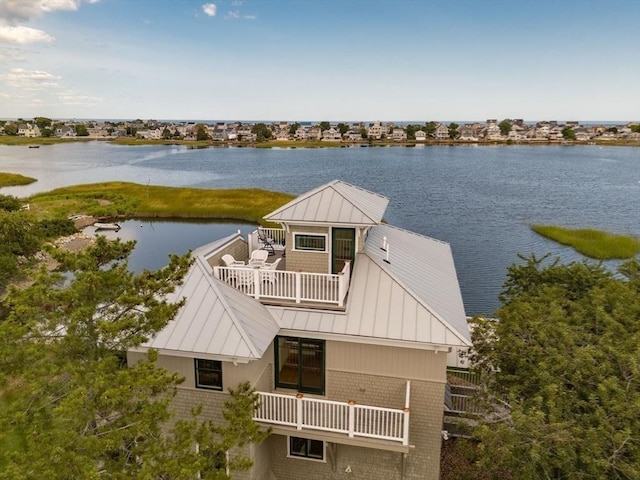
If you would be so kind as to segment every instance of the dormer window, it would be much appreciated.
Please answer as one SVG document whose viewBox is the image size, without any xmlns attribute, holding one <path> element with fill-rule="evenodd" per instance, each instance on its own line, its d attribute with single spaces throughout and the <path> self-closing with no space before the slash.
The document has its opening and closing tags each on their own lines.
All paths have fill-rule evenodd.
<svg viewBox="0 0 640 480">
<path fill-rule="evenodd" d="M 320 234 L 294 233 L 294 250 L 302 251 L 327 252 L 327 235 Z"/>
</svg>

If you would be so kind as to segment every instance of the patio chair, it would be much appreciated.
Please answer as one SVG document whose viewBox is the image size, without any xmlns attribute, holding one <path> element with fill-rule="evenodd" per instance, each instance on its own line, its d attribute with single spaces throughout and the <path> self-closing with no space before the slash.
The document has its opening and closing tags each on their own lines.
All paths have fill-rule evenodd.
<svg viewBox="0 0 640 480">
<path fill-rule="evenodd" d="M 266 263 L 260 272 L 262 277 L 262 280 L 273 284 L 277 279 L 275 272 L 279 263 L 283 258 L 277 258 L 274 262 L 270 263 Z"/>
<path fill-rule="evenodd" d="M 222 260 L 225 264 L 228 267 L 241 265 L 245 265 L 245 263 L 246 262 L 237 260 L 230 254 L 226 254 L 222 256 Z"/>
<path fill-rule="evenodd" d="M 257 231 L 258 238 L 261 245 L 260 248 L 266 251 L 271 255 L 275 255 L 274 240 L 266 235 L 262 228 L 258 228 Z"/>
<path fill-rule="evenodd" d="M 251 256 L 247 265 L 263 267 L 270 253 L 266 250 L 252 250 Z"/>
</svg>

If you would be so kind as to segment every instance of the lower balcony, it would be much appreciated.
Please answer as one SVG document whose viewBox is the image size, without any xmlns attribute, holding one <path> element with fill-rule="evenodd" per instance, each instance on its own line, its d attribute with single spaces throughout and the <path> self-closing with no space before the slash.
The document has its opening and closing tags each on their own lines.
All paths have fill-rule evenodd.
<svg viewBox="0 0 640 480">
<path fill-rule="evenodd" d="M 399 446 L 409 447 L 409 415 L 410 382 L 408 380 L 406 387 L 405 409 L 395 409 L 356 404 L 355 402 L 343 402 L 307 397 L 301 394 L 291 395 L 276 393 L 258 392 L 260 403 L 253 417 L 255 421 L 277 427 L 288 427 L 291 433 L 300 432 L 324 432 L 334 434 L 344 439 L 362 439 L 386 441 Z"/>
</svg>

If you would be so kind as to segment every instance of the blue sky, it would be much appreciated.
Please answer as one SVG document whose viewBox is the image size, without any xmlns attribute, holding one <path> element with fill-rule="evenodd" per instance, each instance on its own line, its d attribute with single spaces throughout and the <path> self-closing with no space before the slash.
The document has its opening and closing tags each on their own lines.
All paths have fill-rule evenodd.
<svg viewBox="0 0 640 480">
<path fill-rule="evenodd" d="M 314 0 L 247 0 L 203 1 L 181 0 L 0 0 L 0 118 L 45 116 L 59 118 L 299 120 L 483 120 L 487 118 L 523 118 L 527 120 L 640 120 L 640 1 L 634 0 Z"/>
</svg>

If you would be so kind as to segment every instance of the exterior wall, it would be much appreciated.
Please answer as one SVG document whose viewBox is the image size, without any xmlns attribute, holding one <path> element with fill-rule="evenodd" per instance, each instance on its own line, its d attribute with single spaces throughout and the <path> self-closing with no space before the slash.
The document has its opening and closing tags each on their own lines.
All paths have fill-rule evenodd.
<svg viewBox="0 0 640 480">
<path fill-rule="evenodd" d="M 330 250 L 331 246 L 330 229 L 326 227 L 321 227 L 301 226 L 291 225 L 286 237 L 286 248 L 287 270 L 294 271 L 300 271 L 314 273 L 330 273 Z M 305 252 L 293 250 L 294 242 L 293 233 L 314 233 L 327 235 L 327 252 Z"/>
<path fill-rule="evenodd" d="M 222 260 L 222 256 L 226 254 L 230 254 L 237 260 L 241 260 L 245 261 L 248 259 L 249 255 L 247 242 L 244 240 L 239 238 L 226 246 L 222 251 L 215 254 L 208 258 L 207 257 L 207 261 L 211 267 L 218 266 L 224 266 L 224 262 Z"/>
<path fill-rule="evenodd" d="M 358 404 L 400 409 L 405 406 L 406 381 L 411 379 L 410 400 L 410 443 L 413 447 L 405 457 L 401 453 L 349 445 L 327 443 L 326 462 L 287 457 L 287 436 L 271 435 L 263 446 L 269 448 L 273 474 L 277 480 L 310 479 L 393 479 L 412 480 L 439 479 L 441 437 L 447 354 L 429 351 L 343 342 L 327 341 L 326 346 L 326 399 L 340 401 L 354 400 Z M 351 466 L 351 474 L 345 472 L 346 466 Z M 303 430 L 298 436 L 306 437 Z"/>
</svg>

